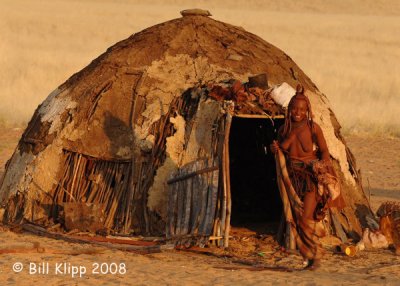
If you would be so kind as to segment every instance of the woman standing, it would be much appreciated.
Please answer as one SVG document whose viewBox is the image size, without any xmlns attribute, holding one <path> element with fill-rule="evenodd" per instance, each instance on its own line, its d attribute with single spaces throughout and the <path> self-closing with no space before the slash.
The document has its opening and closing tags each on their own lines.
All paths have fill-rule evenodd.
<svg viewBox="0 0 400 286">
<path fill-rule="evenodd" d="M 296 93 L 289 102 L 287 115 L 284 124 L 280 129 L 278 133 L 278 141 L 274 141 L 270 148 L 275 154 L 279 149 L 285 154 L 290 180 L 298 196 L 302 202 L 302 210 L 295 212 L 296 226 L 296 243 L 302 256 L 307 260 L 307 268 L 313 270 L 320 266 L 320 262 L 323 252 L 322 246 L 319 239 L 325 235 L 325 230 L 317 223 L 324 217 L 329 197 L 327 193 L 322 193 L 318 192 L 318 180 L 313 169 L 313 165 L 317 162 L 323 165 L 327 172 L 333 175 L 335 174 L 331 163 L 329 151 L 322 131 L 319 125 L 313 122 L 310 101 L 304 94 L 304 90 L 302 86 L 298 84 Z"/>
</svg>

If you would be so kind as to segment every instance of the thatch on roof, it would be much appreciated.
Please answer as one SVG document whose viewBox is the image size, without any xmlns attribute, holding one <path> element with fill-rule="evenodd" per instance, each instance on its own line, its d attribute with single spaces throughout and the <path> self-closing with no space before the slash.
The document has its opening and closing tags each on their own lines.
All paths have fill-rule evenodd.
<svg viewBox="0 0 400 286">
<path fill-rule="evenodd" d="M 236 81 L 245 82 L 250 75 L 267 73 L 270 86 L 284 82 L 294 86 L 299 83 L 303 85 L 312 104 L 316 122 L 321 126 L 341 181 L 347 207 L 337 216 L 347 235 L 361 234 L 362 217 L 371 211 L 361 186 L 361 179 L 353 156 L 340 134 L 340 126 L 326 98 L 288 55 L 259 37 L 240 28 L 199 15 L 189 15 L 148 28 L 114 45 L 85 68 L 71 77 L 48 96 L 35 112 L 7 166 L 0 190 L 0 199 L 5 211 L 4 221 L 17 222 L 23 219 L 45 225 L 58 220 L 63 208 L 62 203 L 74 201 L 106 204 L 106 228 L 125 233 L 164 233 L 168 217 L 168 181 L 172 175 L 190 173 L 196 168 L 217 167 L 219 171 L 212 178 L 207 175 L 197 183 L 216 187 L 214 194 L 226 200 L 227 167 L 223 154 L 227 138 L 228 116 L 256 114 L 269 117 L 278 114 L 280 109 L 257 98 L 250 100 L 219 100 L 212 96 L 212 88 L 229 87 Z M 217 202 L 211 203 L 209 212 L 216 216 L 210 219 L 227 219 L 226 206 Z M 204 238 L 216 232 L 223 237 L 225 233 L 205 227 Z M 229 223 L 218 221 L 228 227 Z"/>
</svg>

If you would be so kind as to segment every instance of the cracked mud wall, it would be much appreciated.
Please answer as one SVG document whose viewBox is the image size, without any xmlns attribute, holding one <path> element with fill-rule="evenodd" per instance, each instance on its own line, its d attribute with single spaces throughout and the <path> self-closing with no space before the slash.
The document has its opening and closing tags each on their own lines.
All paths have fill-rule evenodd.
<svg viewBox="0 0 400 286">
<path fill-rule="evenodd" d="M 0 197 L 1 205 L 6 204 L 9 197 L 14 196 L 18 191 L 23 192 L 28 189 L 28 187 L 32 179 L 32 163 L 35 158 L 34 154 L 28 153 L 21 153 L 18 148 L 10 160 L 9 165 L 4 175 L 0 192 Z"/>
<path fill-rule="evenodd" d="M 148 139 L 150 126 L 166 114 L 173 99 L 182 95 L 184 91 L 195 86 L 235 78 L 243 81 L 247 80 L 248 74 L 240 75 L 225 68 L 210 64 L 206 58 L 200 57 L 194 59 L 187 55 L 180 54 L 175 56 L 167 56 L 163 61 L 155 61 L 146 71 L 146 78 L 138 93 L 146 98 L 146 107 L 142 114 L 144 120 L 141 126 L 135 124 L 135 138 L 140 142 L 139 146 L 154 144 Z M 174 124 L 176 131 L 174 135 L 167 138 L 166 159 L 162 166 L 157 170 L 153 183 L 149 190 L 147 207 L 151 210 L 156 211 L 165 221 L 167 213 L 167 207 L 168 187 L 166 182 L 176 170 L 184 164 L 210 153 L 211 135 L 213 119 L 219 114 L 219 103 L 210 100 L 200 104 L 196 114 L 196 118 L 188 144 L 184 147 L 185 129 L 185 123 L 181 115 L 170 119 Z M 145 82 L 152 82 L 150 86 Z"/>
<path fill-rule="evenodd" d="M 57 88 L 48 96 L 41 106 L 38 111 L 41 116 L 41 122 L 47 122 L 51 124 L 48 133 L 49 135 L 61 129 L 63 125 L 61 114 L 69 110 L 77 107 L 77 102 L 73 101 L 70 97 L 64 95 L 70 93 L 68 89 L 63 90 L 59 88 Z"/>
<path fill-rule="evenodd" d="M 192 127 L 190 135 L 182 160 L 181 164 L 182 166 L 186 164 L 194 161 L 200 158 L 207 157 L 211 157 L 212 153 L 212 139 L 213 131 L 217 128 L 216 124 L 216 120 L 220 117 L 222 112 L 220 103 L 214 100 L 207 99 L 205 100 L 201 100 L 196 114 L 194 118 L 194 123 Z"/>
<path fill-rule="evenodd" d="M 158 168 L 154 181 L 148 192 L 148 200 L 147 205 L 149 209 L 157 212 L 161 217 L 166 218 L 167 212 L 168 199 L 167 192 L 168 188 L 167 181 L 171 178 L 171 174 L 175 172 L 178 168 L 182 153 L 184 149 L 185 121 L 181 115 L 174 118 L 172 116 L 169 121 L 173 124 L 176 131 L 174 135 L 167 138 L 166 141 L 166 158 L 164 164 Z"/>
<path fill-rule="evenodd" d="M 59 182 L 57 177 L 62 157 L 62 153 L 63 139 L 69 136 L 73 122 L 71 122 L 69 128 L 64 128 L 66 125 L 63 119 L 65 113 L 73 112 L 78 105 L 68 97 L 68 90 L 57 89 L 52 92 L 38 109 L 41 122 L 45 124 L 50 124 L 47 136 L 54 133 L 58 136 L 39 153 L 35 155 L 29 148 L 21 148 L 21 145 L 27 145 L 22 138 L 17 149 L 12 156 L 9 166 L 5 172 L 0 191 L 0 196 L 1 204 L 4 205 L 18 193 L 24 194 L 24 203 L 23 218 L 30 220 L 35 220 L 48 217 L 48 205 L 52 204 L 52 199 L 49 194 L 54 187 Z"/>
<path fill-rule="evenodd" d="M 350 172 L 350 167 L 347 158 L 346 147 L 344 143 L 336 136 L 334 127 L 332 124 L 330 112 L 328 99 L 323 94 L 318 92 L 314 93 L 306 90 L 305 94 L 310 100 L 312 107 L 312 111 L 314 116 L 313 120 L 318 124 L 319 124 L 324 134 L 325 139 L 330 153 L 333 158 L 338 161 L 341 170 L 347 183 L 353 186 L 357 186 L 354 178 Z"/>
<path fill-rule="evenodd" d="M 317 90 L 314 92 L 307 89 L 304 92 L 309 99 L 312 107 L 313 119 L 321 127 L 331 156 L 332 156 L 334 168 L 341 183 L 342 194 L 345 204 L 345 208 L 341 210 L 341 214 L 349 221 L 353 231 L 360 234 L 361 232 L 361 226 L 359 220 L 369 213 L 368 202 L 361 185 L 360 178 L 357 174 L 356 167 L 349 156 L 348 149 L 340 134 L 340 125 L 337 120 L 330 107 L 330 103 L 326 96 Z"/>
<path fill-rule="evenodd" d="M 6 204 L 18 192 L 24 195 L 23 217 L 28 220 L 33 221 L 44 218 L 47 219 L 49 215 L 48 209 L 52 202 L 52 198 L 49 193 L 58 182 L 57 176 L 61 161 L 62 149 L 55 144 L 51 144 L 46 149 L 36 156 L 26 152 L 21 154 L 17 152 L 14 154 L 9 168 L 1 189 L 1 199 L 2 205 Z"/>
<path fill-rule="evenodd" d="M 350 166 L 347 155 L 345 143 L 336 136 L 336 134 L 339 130 L 335 131 L 335 127 L 332 122 L 331 116 L 331 112 L 328 99 L 322 93 L 318 92 L 314 93 L 306 90 L 306 94 L 310 100 L 314 117 L 313 120 L 320 125 L 323 132 L 330 153 L 336 162 L 333 163 L 338 169 L 339 173 L 338 174 L 341 184 L 342 195 L 345 202 L 345 207 L 342 211 L 342 214 L 348 219 L 351 230 L 359 234 L 362 232 L 362 227 L 360 223 L 364 218 L 366 214 L 370 214 L 368 207 L 361 207 L 369 204 L 361 186 L 361 182 L 357 181 L 349 169 L 355 168 L 355 166 Z M 357 217 L 361 220 L 359 221 L 355 218 Z M 336 128 L 340 128 L 337 125 Z"/>
<path fill-rule="evenodd" d="M 149 130 L 153 123 L 161 119 L 162 115 L 166 114 L 173 99 L 182 95 L 184 91 L 192 87 L 210 82 L 217 82 L 228 79 L 235 78 L 246 81 L 249 74 L 240 75 L 226 68 L 224 68 L 208 63 L 207 58 L 201 56 L 196 58 L 192 58 L 186 54 L 179 54 L 175 56 L 167 56 L 162 60 L 153 62 L 146 70 L 146 78 L 137 93 L 145 98 L 145 108 L 141 115 L 145 118 L 141 125 L 135 125 L 134 131 L 135 135 L 135 140 L 145 140 L 149 134 Z"/>
</svg>

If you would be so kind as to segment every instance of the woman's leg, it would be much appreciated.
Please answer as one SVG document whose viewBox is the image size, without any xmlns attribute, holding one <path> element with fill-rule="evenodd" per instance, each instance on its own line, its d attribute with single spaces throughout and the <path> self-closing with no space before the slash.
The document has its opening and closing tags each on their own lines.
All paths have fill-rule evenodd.
<svg viewBox="0 0 400 286">
<path fill-rule="evenodd" d="M 317 205 L 316 194 L 315 189 L 314 191 L 310 191 L 306 192 L 303 202 L 303 214 L 301 218 L 303 220 L 314 220 L 314 213 Z"/>
<path fill-rule="evenodd" d="M 309 260 L 308 269 L 317 269 L 320 265 L 320 259 L 322 255 L 322 248 L 318 238 L 321 236 L 321 230 L 318 226 L 317 222 L 314 218 L 314 214 L 317 206 L 316 190 L 312 191 L 306 192 L 305 196 L 303 200 L 303 214 L 300 218 L 300 231 L 302 234 L 302 239 L 305 247 L 302 254 Z M 299 250 L 302 252 L 302 249 Z"/>
</svg>

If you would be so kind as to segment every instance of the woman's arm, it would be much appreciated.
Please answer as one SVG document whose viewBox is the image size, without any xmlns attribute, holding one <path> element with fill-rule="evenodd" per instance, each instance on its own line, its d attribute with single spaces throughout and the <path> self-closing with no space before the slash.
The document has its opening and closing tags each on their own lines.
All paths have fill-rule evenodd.
<svg viewBox="0 0 400 286">
<path fill-rule="evenodd" d="M 294 136 L 293 135 L 291 136 L 290 137 L 285 139 L 286 140 L 281 141 L 279 145 L 281 149 L 286 150 L 288 150 L 292 141 Z"/>
<path fill-rule="evenodd" d="M 273 140 L 272 144 L 270 146 L 271 151 L 275 154 L 276 153 L 278 149 L 285 150 L 285 151 L 289 149 L 290 144 L 292 140 L 289 138 L 283 138 L 282 135 L 283 130 L 283 126 L 281 126 L 278 131 L 278 133 L 277 140 Z"/>
</svg>

